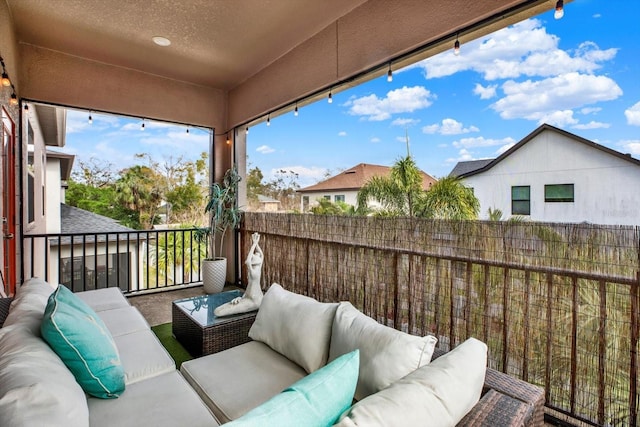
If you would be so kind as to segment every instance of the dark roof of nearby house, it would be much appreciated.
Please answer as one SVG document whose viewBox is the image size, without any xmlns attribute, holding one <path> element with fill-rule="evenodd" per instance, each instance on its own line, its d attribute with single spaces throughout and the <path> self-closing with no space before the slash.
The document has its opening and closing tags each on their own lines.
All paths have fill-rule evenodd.
<svg viewBox="0 0 640 427">
<path fill-rule="evenodd" d="M 456 177 L 469 173 L 486 166 L 495 159 L 481 159 L 483 160 L 462 161 L 457 163 L 454 168 L 448 175 Z"/>
<path fill-rule="evenodd" d="M 390 167 L 370 164 L 361 163 L 338 174 L 314 185 L 303 188 L 297 191 L 301 193 L 324 191 L 349 190 L 358 190 L 367 182 L 372 178 L 378 176 L 389 176 L 391 169 Z M 437 180 L 425 172 L 421 171 L 423 178 L 423 187 L 425 190 L 431 187 Z"/>
<path fill-rule="evenodd" d="M 81 233 L 90 234 L 110 232 L 122 232 L 137 231 L 131 228 L 125 227 L 115 220 L 98 214 L 65 204 L 61 204 L 60 217 L 61 215 L 61 233 Z"/>
<path fill-rule="evenodd" d="M 594 142 L 548 124 L 543 124 L 536 129 L 508 150 L 496 158 L 490 161 L 486 165 L 457 175 L 462 178 L 472 176 L 488 170 L 503 160 L 540 134 L 545 131 L 552 131 L 558 133 L 590 147 L 632 163 L 636 165 L 640 166 L 640 160 L 634 158 L 629 154 L 625 154 L 601 145 Z M 451 174 L 458 168 L 457 164 Z"/>
</svg>

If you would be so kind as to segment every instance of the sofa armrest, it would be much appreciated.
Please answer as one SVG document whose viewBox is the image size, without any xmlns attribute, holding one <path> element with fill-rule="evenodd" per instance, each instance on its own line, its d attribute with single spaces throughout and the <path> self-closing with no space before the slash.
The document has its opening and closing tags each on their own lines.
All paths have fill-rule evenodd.
<svg viewBox="0 0 640 427">
<path fill-rule="evenodd" d="M 485 382 L 481 399 L 474 407 L 456 426 L 544 426 L 544 389 L 493 369 L 487 368 L 485 376 Z M 436 350 L 433 355 L 434 359 L 444 354 L 442 350 Z"/>
</svg>

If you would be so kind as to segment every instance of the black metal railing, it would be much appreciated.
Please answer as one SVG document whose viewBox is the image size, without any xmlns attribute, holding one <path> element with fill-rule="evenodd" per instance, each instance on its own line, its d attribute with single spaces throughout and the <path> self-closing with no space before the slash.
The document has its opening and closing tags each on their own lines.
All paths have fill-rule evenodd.
<svg viewBox="0 0 640 427">
<path fill-rule="evenodd" d="M 64 284 L 74 292 L 109 287 L 118 287 L 125 293 L 134 293 L 167 289 L 175 287 L 201 283 L 200 263 L 206 256 L 206 243 L 195 240 L 195 229 L 168 229 L 120 232 L 41 234 L 26 234 L 23 239 L 24 259 L 23 277 L 41 277 L 50 282 Z"/>
</svg>

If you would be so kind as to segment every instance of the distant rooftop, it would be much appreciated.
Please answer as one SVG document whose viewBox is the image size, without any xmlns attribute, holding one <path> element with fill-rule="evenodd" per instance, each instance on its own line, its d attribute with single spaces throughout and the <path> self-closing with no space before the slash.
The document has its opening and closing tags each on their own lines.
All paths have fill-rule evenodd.
<svg viewBox="0 0 640 427">
<path fill-rule="evenodd" d="M 457 163 L 454 168 L 450 173 L 449 176 L 457 177 L 482 168 L 486 166 L 495 159 L 481 159 L 483 160 L 462 161 Z"/>
<path fill-rule="evenodd" d="M 119 233 L 136 232 L 137 230 L 121 225 L 118 221 L 95 213 L 61 203 L 60 207 L 61 225 L 61 234 L 86 234 L 86 237 L 75 237 L 73 242 L 77 244 L 94 242 L 96 234 L 98 238 L 98 242 L 102 242 L 106 241 L 106 233 Z M 109 241 L 123 240 L 127 240 L 127 234 L 118 235 L 114 234 L 109 236 Z M 70 236 L 61 238 L 63 244 L 69 244 L 71 240 Z M 147 236 L 141 235 L 139 240 L 145 240 Z M 55 246 L 58 242 L 55 239 L 51 244 Z"/>
<path fill-rule="evenodd" d="M 385 166 L 361 163 L 321 182 L 298 190 L 299 193 L 325 191 L 350 190 L 357 191 L 367 182 L 372 178 L 378 176 L 388 176 L 392 168 Z M 430 188 L 432 184 L 437 180 L 425 172 L 421 171 L 423 178 L 423 188 L 426 190 Z"/>
</svg>

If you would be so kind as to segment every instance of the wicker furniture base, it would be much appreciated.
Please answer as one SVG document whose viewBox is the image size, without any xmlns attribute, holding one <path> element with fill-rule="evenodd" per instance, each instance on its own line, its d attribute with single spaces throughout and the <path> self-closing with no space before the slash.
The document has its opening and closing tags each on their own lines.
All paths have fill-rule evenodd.
<svg viewBox="0 0 640 427">
<path fill-rule="evenodd" d="M 185 348 L 192 356 L 197 357 L 222 351 L 227 349 L 250 341 L 248 334 L 249 330 L 255 319 L 257 312 L 248 313 L 231 316 L 212 325 L 208 326 L 202 326 L 195 321 L 176 305 L 174 301 L 172 305 L 172 330 L 175 337 Z"/>
<path fill-rule="evenodd" d="M 482 396 L 480 400 L 468 414 L 459 422 L 456 426 L 491 427 L 497 426 L 506 427 L 535 426 L 544 427 L 544 410 L 545 400 L 544 389 L 493 369 L 487 368 Z M 440 357 L 445 352 L 436 349 L 432 358 Z"/>
<path fill-rule="evenodd" d="M 11 302 L 12 302 L 13 298 L 12 298 L 6 297 L 8 298 L 0 298 L 0 329 L 3 325 L 5 320 L 8 315 Z"/>
</svg>

